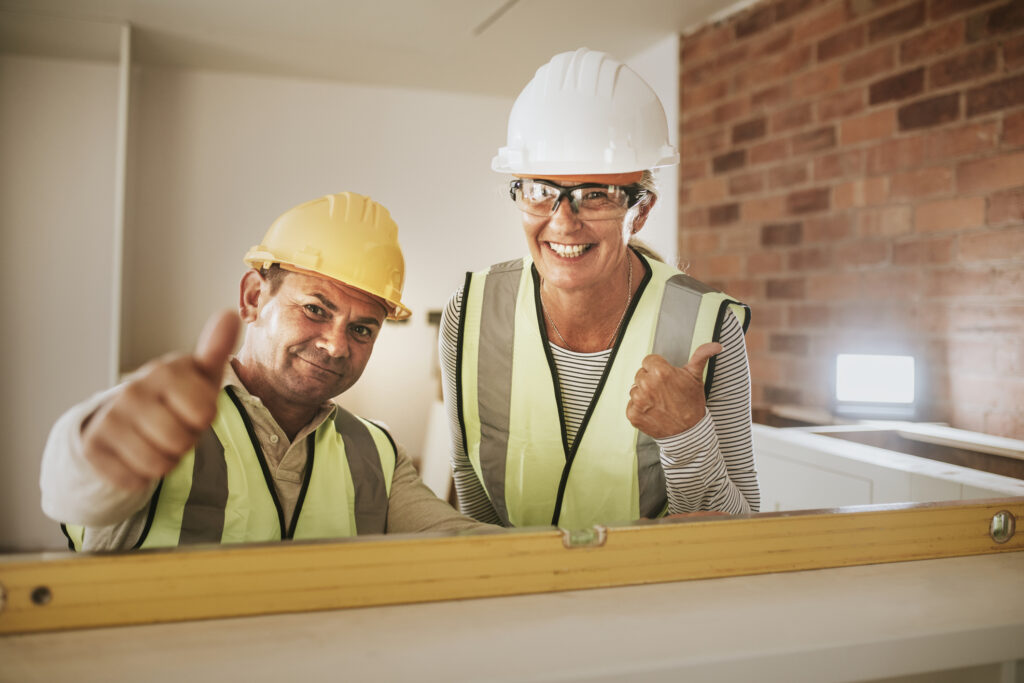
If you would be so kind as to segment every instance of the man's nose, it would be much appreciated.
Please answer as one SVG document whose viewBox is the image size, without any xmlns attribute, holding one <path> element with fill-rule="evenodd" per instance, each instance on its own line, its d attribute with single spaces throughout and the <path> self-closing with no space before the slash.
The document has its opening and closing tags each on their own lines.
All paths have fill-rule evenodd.
<svg viewBox="0 0 1024 683">
<path fill-rule="evenodd" d="M 317 342 L 317 347 L 332 357 L 339 358 L 344 358 L 349 356 L 349 340 L 347 332 L 347 325 L 341 321 L 337 323 L 326 327 L 322 332 Z"/>
</svg>

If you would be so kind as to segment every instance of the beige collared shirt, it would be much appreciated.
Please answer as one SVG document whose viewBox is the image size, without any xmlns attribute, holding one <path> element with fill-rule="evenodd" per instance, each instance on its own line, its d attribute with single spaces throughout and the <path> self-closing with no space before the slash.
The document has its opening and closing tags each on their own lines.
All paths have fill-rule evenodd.
<svg viewBox="0 0 1024 683">
<path fill-rule="evenodd" d="M 117 489 L 100 476 L 84 457 L 80 429 L 85 419 L 120 389 L 115 387 L 71 408 L 54 425 L 44 452 L 40 481 L 43 511 L 54 520 L 86 526 L 83 550 L 120 550 L 133 548 L 144 528 L 150 500 L 158 482 L 154 481 L 148 490 L 136 492 Z M 328 419 L 333 418 L 337 408 L 331 401 L 323 404 L 313 419 L 290 440 L 260 399 L 248 392 L 228 363 L 221 386 L 232 386 L 251 421 L 260 444 L 288 527 L 294 513 L 307 462 L 306 437 Z M 452 531 L 493 528 L 461 515 L 424 485 L 403 448 L 397 445 L 396 461 L 388 507 L 387 533 Z"/>
</svg>

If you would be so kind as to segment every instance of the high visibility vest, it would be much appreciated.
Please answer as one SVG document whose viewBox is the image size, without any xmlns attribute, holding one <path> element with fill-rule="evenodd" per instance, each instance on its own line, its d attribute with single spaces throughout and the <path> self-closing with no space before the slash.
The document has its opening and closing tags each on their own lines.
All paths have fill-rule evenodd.
<svg viewBox="0 0 1024 683">
<path fill-rule="evenodd" d="M 135 548 L 155 548 L 202 543 L 242 543 L 297 539 L 337 538 L 385 532 L 389 497 L 397 450 L 387 431 L 338 407 L 335 419 L 326 421 L 305 440 L 308 454 L 304 477 L 290 525 L 286 529 L 283 512 L 269 470 L 251 422 L 239 400 L 227 387 L 218 397 L 218 413 L 210 428 L 202 434 L 194 448 L 162 479 L 150 501 L 147 522 Z M 82 549 L 84 527 L 62 524 L 72 550 Z"/>
<path fill-rule="evenodd" d="M 507 526 L 558 525 L 570 529 L 663 515 L 668 505 L 658 443 L 632 426 L 626 417 L 629 390 L 645 356 L 658 353 L 677 368 L 685 365 L 698 345 L 719 339 L 725 312 L 732 309 L 746 330 L 749 320 L 748 307 L 667 265 L 644 258 L 648 267 L 613 347 L 607 365 L 572 445 L 568 445 L 555 364 L 547 341 L 539 293 L 539 277 L 529 258 L 493 265 L 489 270 L 467 275 L 459 327 L 456 386 L 458 414 L 467 456 L 502 523 Z M 705 371 L 705 395 L 711 386 L 715 359 L 711 358 Z"/>
</svg>

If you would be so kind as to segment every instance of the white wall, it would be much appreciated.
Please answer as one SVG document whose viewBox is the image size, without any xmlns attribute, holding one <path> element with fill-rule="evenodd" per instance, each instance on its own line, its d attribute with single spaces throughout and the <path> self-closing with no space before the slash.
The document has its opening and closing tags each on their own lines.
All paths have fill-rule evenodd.
<svg viewBox="0 0 1024 683">
<path fill-rule="evenodd" d="M 679 92 L 679 35 L 671 34 L 642 52 L 623 58 L 656 92 L 665 109 L 669 130 L 669 141 L 678 148 Z M 678 259 L 678 166 L 662 168 L 655 173 L 660 193 L 658 202 L 645 227 L 639 236 L 664 256 L 667 262 L 676 264 Z"/>
<path fill-rule="evenodd" d="M 4 392 L 0 421 L 5 447 L 0 462 L 0 549 L 56 547 L 63 545 L 58 527 L 40 513 L 38 486 L 39 460 L 50 425 L 64 408 L 103 387 L 109 376 L 111 295 L 117 72 L 116 65 L 28 58 L 0 55 L 0 233 L 3 237 L 3 266 L 0 270 L 0 319 L 4 324 L 0 357 L 0 384 Z"/>
</svg>

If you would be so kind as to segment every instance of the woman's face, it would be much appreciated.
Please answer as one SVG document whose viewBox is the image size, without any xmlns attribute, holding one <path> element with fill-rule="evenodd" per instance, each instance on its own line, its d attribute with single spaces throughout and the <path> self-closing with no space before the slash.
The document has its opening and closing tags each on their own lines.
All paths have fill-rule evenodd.
<svg viewBox="0 0 1024 683">
<path fill-rule="evenodd" d="M 567 290 L 592 288 L 601 285 L 623 268 L 630 236 L 642 227 L 653 202 L 644 203 L 613 218 L 597 220 L 583 219 L 573 211 L 568 200 L 564 198 L 552 215 L 537 216 L 524 212 L 520 213 L 531 256 L 541 276 L 547 285 Z"/>
</svg>

